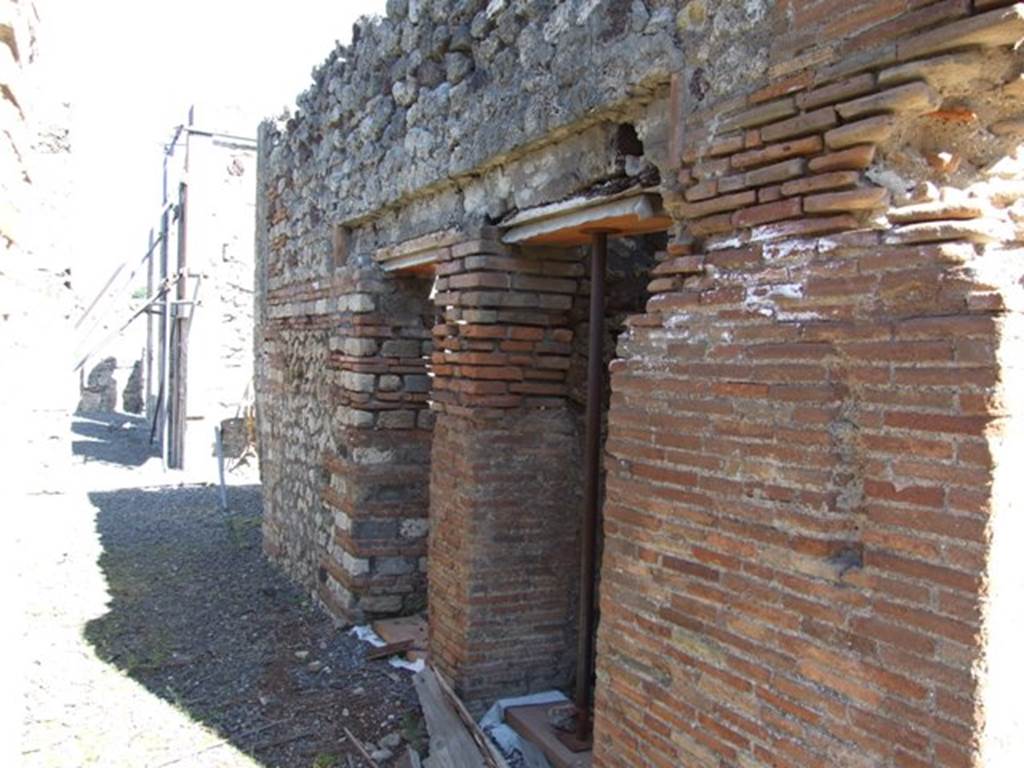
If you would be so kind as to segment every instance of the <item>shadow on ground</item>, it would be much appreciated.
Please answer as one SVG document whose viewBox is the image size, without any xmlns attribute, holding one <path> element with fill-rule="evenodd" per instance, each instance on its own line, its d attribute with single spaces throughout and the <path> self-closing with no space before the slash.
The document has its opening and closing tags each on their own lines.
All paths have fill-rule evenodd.
<svg viewBox="0 0 1024 768">
<path fill-rule="evenodd" d="M 72 431 L 76 438 L 72 442 L 72 453 L 87 462 L 93 461 L 130 466 L 140 466 L 151 458 L 160 455 L 159 445 L 149 445 L 149 426 L 146 418 L 120 413 L 77 413 L 72 424 Z"/>
<path fill-rule="evenodd" d="M 194 719 L 212 727 L 229 742 L 264 765 L 310 768 L 365 765 L 344 735 L 345 725 L 365 742 L 390 744 L 398 757 L 397 736 L 416 739 L 416 699 L 408 673 L 379 662 L 365 662 L 365 645 L 337 628 L 265 560 L 260 550 L 260 486 L 237 486 L 229 489 L 229 512 L 220 511 L 215 487 L 135 489 L 91 493 L 103 550 L 99 561 L 110 592 L 109 612 L 87 624 L 84 634 L 99 656 Z M 188 765 L 190 755 L 182 755 L 179 764 Z"/>
</svg>

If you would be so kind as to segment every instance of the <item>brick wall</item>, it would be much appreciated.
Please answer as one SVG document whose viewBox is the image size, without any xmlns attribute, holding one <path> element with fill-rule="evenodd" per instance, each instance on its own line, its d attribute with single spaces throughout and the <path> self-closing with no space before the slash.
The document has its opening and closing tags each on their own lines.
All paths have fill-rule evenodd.
<svg viewBox="0 0 1024 768">
<path fill-rule="evenodd" d="M 431 513 L 427 564 L 433 658 L 474 709 L 500 696 L 570 682 L 577 545 L 581 299 L 587 292 L 585 269 L 567 252 L 506 249 L 485 221 L 585 192 L 624 171 L 607 140 L 624 119 L 633 120 L 676 226 L 647 286 L 647 306 L 627 320 L 612 370 L 597 672 L 595 764 L 602 766 L 842 766 L 1012 765 L 1024 728 L 1015 705 L 1024 574 L 1018 554 L 1021 341 L 1022 70 L 1015 44 L 1024 36 L 1024 4 L 960 0 L 720 0 L 690 0 L 631 10 L 629 30 L 656 28 L 680 60 L 670 100 L 658 88 L 672 73 L 657 66 L 641 109 L 550 134 L 529 118 L 529 138 L 469 174 L 438 182 L 424 129 L 405 122 L 406 84 L 392 89 L 398 128 L 383 111 L 350 119 L 346 84 L 329 76 L 350 60 L 336 56 L 320 73 L 306 112 L 265 135 L 260 247 L 261 398 L 267 507 L 266 545 L 335 611 L 351 618 L 412 608 L 423 593 L 424 514 Z M 463 122 L 434 103 L 446 90 L 440 83 L 408 108 L 411 119 L 444 115 L 463 151 L 484 155 L 501 120 Z M 360 177 L 341 148 L 359 125 L 360 153 L 402 164 L 400 193 L 388 173 Z M 423 285 L 394 274 L 436 263 L 432 307 Z M 522 17 L 524 50 L 544 36 Z M 478 23 L 481 68 L 494 38 Z M 505 89 L 481 89 L 474 103 L 495 104 Z M 594 4 L 566 23 L 576 33 Z M 366 41 L 355 72 L 369 70 Z"/>
<path fill-rule="evenodd" d="M 781 2 L 762 6 L 763 37 L 740 42 L 769 64 L 767 81 L 748 75 L 716 93 L 714 65 L 691 67 L 679 81 L 678 185 L 669 198 L 682 225 L 655 273 L 646 312 L 631 319 L 613 367 L 599 642 L 595 765 L 608 766 L 931 766 L 1010 765 L 1022 746 L 1011 691 L 1022 673 L 1007 651 L 1020 630 L 1021 567 L 1008 555 L 1019 532 L 1009 495 L 1020 417 L 1012 411 L 1021 354 L 1020 165 L 1020 65 L 1007 52 L 1024 34 L 1024 5 L 988 2 Z"/>
</svg>

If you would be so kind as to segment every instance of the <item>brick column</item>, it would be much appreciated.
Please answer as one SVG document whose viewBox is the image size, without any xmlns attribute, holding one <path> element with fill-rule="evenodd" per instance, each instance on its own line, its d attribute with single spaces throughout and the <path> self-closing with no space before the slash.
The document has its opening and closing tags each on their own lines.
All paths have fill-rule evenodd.
<svg viewBox="0 0 1024 768">
<path fill-rule="evenodd" d="M 512 255 L 497 242 L 480 240 L 452 247 L 449 259 L 440 265 L 437 302 L 445 308 L 445 322 L 434 329 L 432 408 L 436 409 L 431 486 L 430 585 L 431 648 L 436 664 L 454 679 L 457 689 L 472 708 L 482 707 L 498 697 L 568 684 L 574 656 L 579 486 L 579 435 L 565 398 L 572 334 L 566 325 L 583 266 L 560 251 L 529 255 Z"/>
</svg>

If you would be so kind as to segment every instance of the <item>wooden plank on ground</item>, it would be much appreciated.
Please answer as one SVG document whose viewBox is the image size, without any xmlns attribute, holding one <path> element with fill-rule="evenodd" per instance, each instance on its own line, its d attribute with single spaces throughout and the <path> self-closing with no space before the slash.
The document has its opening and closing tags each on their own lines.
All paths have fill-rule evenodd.
<svg viewBox="0 0 1024 768">
<path fill-rule="evenodd" d="M 442 690 L 448 698 L 450 703 L 457 713 L 485 757 L 489 768 L 508 768 L 507 762 L 490 739 L 482 731 L 456 694 L 441 674 L 435 669 L 435 677 Z"/>
<path fill-rule="evenodd" d="M 429 737 L 430 755 L 424 762 L 425 768 L 485 768 L 486 763 L 477 745 L 456 713 L 438 682 L 436 674 L 428 668 L 414 675 L 413 681 L 425 718 Z"/>
</svg>

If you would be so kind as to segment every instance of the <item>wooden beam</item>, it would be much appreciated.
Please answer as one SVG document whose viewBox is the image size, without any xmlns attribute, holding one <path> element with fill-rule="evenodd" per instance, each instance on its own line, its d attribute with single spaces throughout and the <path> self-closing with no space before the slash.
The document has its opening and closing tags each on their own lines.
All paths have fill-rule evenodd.
<svg viewBox="0 0 1024 768">
<path fill-rule="evenodd" d="M 510 244 L 561 246 L 583 245 L 589 243 L 593 232 L 599 230 L 618 235 L 636 235 L 667 230 L 673 221 L 662 209 L 657 195 L 634 191 L 630 196 L 615 195 L 610 198 L 579 198 L 554 206 L 545 206 L 544 215 L 533 217 L 517 216 L 503 236 L 503 242 Z"/>
</svg>

